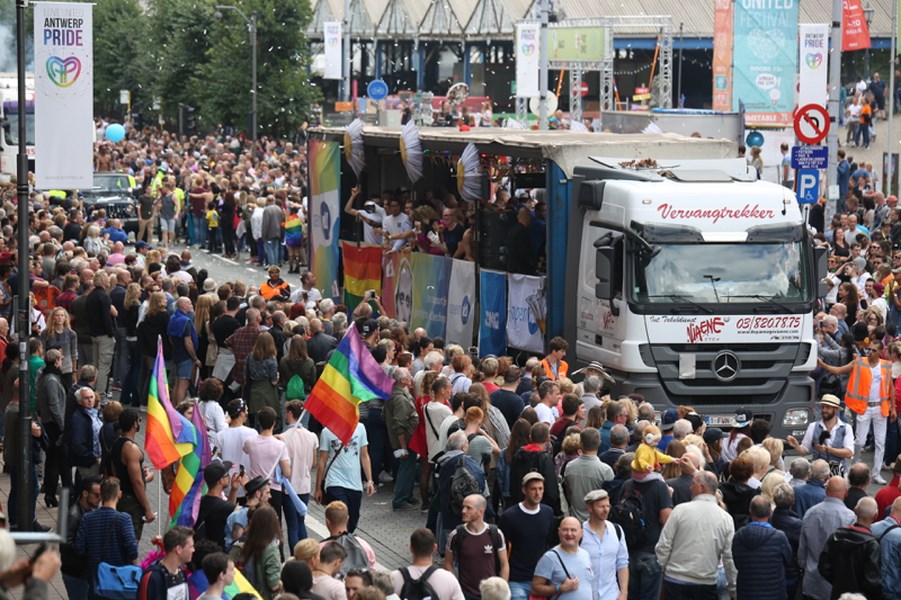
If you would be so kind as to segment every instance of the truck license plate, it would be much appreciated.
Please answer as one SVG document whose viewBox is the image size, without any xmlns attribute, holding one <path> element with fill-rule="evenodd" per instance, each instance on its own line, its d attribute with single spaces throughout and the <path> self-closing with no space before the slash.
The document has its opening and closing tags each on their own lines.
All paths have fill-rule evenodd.
<svg viewBox="0 0 901 600">
<path fill-rule="evenodd" d="M 706 421 L 709 426 L 730 426 L 734 415 L 708 415 L 704 417 Z"/>
</svg>

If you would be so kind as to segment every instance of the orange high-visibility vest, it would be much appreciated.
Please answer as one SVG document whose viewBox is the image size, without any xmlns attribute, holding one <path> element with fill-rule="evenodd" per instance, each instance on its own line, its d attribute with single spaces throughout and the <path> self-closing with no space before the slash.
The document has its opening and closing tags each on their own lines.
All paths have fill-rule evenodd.
<svg viewBox="0 0 901 600">
<path fill-rule="evenodd" d="M 566 378 L 568 375 L 568 363 L 563 360 L 559 361 L 557 373 L 555 374 L 548 359 L 544 358 L 540 363 L 543 367 L 546 373 L 546 376 L 555 381 L 562 378 Z"/>
<path fill-rule="evenodd" d="M 867 409 L 872 379 L 871 367 L 866 358 L 859 357 L 854 360 L 854 366 L 850 374 L 845 396 L 845 403 L 854 413 L 863 414 Z M 883 417 L 887 417 L 889 413 L 889 407 L 890 389 L 892 385 L 891 362 L 884 360 L 879 360 L 879 366 L 881 373 L 880 389 L 881 411 Z"/>
<path fill-rule="evenodd" d="M 268 279 L 260 286 L 260 295 L 264 297 L 267 301 L 278 296 L 288 296 L 290 288 L 288 284 L 281 279 L 273 286 Z"/>
</svg>

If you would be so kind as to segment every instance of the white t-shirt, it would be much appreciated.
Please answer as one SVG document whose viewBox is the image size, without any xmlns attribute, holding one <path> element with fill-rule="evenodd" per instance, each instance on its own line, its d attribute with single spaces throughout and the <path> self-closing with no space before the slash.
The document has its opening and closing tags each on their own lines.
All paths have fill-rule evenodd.
<svg viewBox="0 0 901 600">
<path fill-rule="evenodd" d="M 386 216 L 383 220 L 383 228 L 388 234 L 393 235 L 412 231 L 412 226 L 408 216 L 403 212 L 396 216 L 390 215 Z M 408 239 L 397 239 L 392 242 L 392 249 L 396 251 L 403 247 L 407 243 Z"/>
<path fill-rule="evenodd" d="M 259 434 L 253 429 L 243 425 L 238 427 L 229 427 L 221 431 L 216 434 L 216 445 L 219 449 L 222 460 L 231 462 L 235 465 L 243 465 L 246 471 L 249 466 L 249 458 L 243 449 L 244 441 Z M 243 485 L 238 492 L 238 497 L 244 497 Z"/>
<path fill-rule="evenodd" d="M 278 463 L 289 458 L 286 444 L 277 438 L 270 436 L 257 435 L 248 439 L 244 442 L 244 450 L 248 456 L 249 464 L 247 474 L 250 479 L 260 476 L 268 477 L 270 481 L 270 490 L 282 491 L 281 485 L 275 481 L 275 468 Z"/>
<path fill-rule="evenodd" d="M 442 429 L 441 428 L 446 418 L 452 415 L 450 408 L 439 402 L 429 402 L 423 408 L 423 414 L 428 452 L 428 457 L 430 461 L 433 457 L 445 449 L 440 445 Z M 438 434 L 437 437 L 433 429 L 433 425 Z"/>
<path fill-rule="evenodd" d="M 315 309 L 316 303 L 322 299 L 322 294 L 318 289 L 314 288 L 307 290 L 300 286 L 292 293 L 290 298 L 291 302 L 296 303 L 301 302 L 303 293 L 307 293 L 307 301 L 305 305 L 305 309 Z"/>
<path fill-rule="evenodd" d="M 439 568 L 431 574 L 428 580 L 429 585 L 432 587 L 437 597 L 431 600 L 464 600 L 463 592 L 455 575 L 443 569 Z M 399 570 L 395 570 L 390 574 L 394 582 L 395 593 L 400 594 L 404 584 L 403 576 Z M 406 568 L 413 580 L 419 579 L 428 568 L 427 566 L 408 566 Z"/>
<path fill-rule="evenodd" d="M 292 466 L 292 473 L 290 480 L 293 487 L 298 494 L 306 494 L 312 492 L 311 471 L 316 462 L 317 451 L 319 442 L 318 437 L 310 431 L 300 426 L 290 424 L 282 434 L 282 438 L 287 446 L 289 458 Z"/>
<path fill-rule="evenodd" d="M 539 421 L 543 421 L 551 425 L 553 424 L 555 420 L 551 408 L 542 402 L 540 402 L 534 407 L 538 417 Z"/>
<path fill-rule="evenodd" d="M 376 233 L 375 229 L 381 226 L 386 215 L 384 210 L 380 207 L 376 206 L 373 211 L 363 210 L 358 210 L 357 214 L 362 217 L 378 224 L 372 225 L 365 220 L 363 221 L 364 241 L 369 244 L 377 245 L 381 245 L 383 240 L 381 235 Z"/>
</svg>

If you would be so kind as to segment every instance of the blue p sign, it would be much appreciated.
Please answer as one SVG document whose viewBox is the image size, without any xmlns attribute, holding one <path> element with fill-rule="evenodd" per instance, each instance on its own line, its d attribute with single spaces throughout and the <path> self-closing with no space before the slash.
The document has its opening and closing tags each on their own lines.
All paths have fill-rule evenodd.
<svg viewBox="0 0 901 600">
<path fill-rule="evenodd" d="M 797 194 L 799 203 L 804 204 L 815 204 L 819 199 L 819 171 L 816 169 L 801 169 L 798 171 L 797 188 Z"/>
</svg>

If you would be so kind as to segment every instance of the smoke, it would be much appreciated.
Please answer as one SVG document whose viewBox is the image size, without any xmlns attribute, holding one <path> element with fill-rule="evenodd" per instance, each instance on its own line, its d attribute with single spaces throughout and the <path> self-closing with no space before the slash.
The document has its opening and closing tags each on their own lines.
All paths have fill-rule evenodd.
<svg viewBox="0 0 901 600">
<path fill-rule="evenodd" d="M 5 21 L 0 21 L 0 72 L 17 72 L 16 41 L 16 35 L 13 23 Z M 26 48 L 25 53 L 26 71 L 33 74 L 33 47 L 30 30 L 26 35 Z"/>
</svg>

